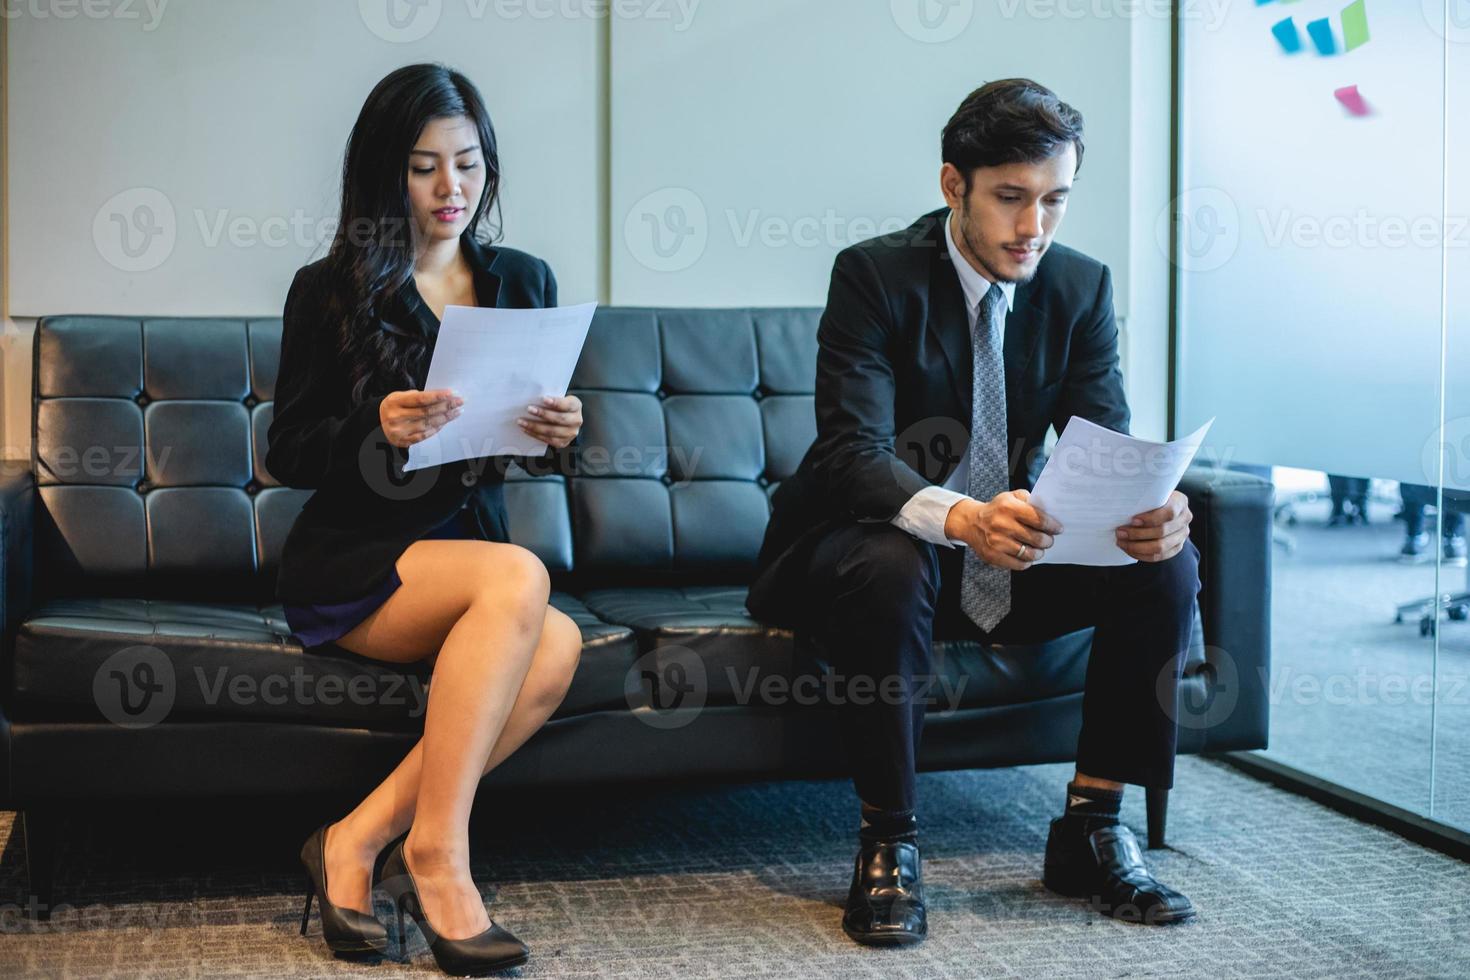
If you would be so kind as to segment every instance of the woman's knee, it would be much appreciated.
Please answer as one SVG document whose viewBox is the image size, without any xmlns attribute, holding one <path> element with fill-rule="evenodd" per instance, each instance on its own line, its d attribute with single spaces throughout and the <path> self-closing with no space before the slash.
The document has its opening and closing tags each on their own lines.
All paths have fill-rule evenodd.
<svg viewBox="0 0 1470 980">
<path fill-rule="evenodd" d="M 550 597 L 550 576 L 543 563 L 534 553 L 520 546 L 508 544 L 487 544 L 476 557 L 471 568 L 466 570 L 473 582 L 471 604 L 491 605 L 498 615 L 514 617 L 536 627 L 541 625 Z"/>
<path fill-rule="evenodd" d="M 577 669 L 582 648 L 581 630 L 570 617 L 555 608 L 547 607 L 540 645 L 536 653 L 537 698 L 549 712 L 554 710 L 564 699 Z"/>
</svg>

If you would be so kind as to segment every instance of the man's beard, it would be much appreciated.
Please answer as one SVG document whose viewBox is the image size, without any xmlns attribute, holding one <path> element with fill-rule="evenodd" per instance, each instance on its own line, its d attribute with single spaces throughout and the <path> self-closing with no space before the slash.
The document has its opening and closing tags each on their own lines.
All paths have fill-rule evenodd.
<svg viewBox="0 0 1470 980">
<path fill-rule="evenodd" d="M 971 223 L 966 212 L 961 212 L 960 229 L 961 236 L 970 253 L 983 268 L 990 279 L 994 282 L 1004 284 L 1023 284 L 1034 278 L 1039 263 L 1033 266 L 1030 272 L 1019 278 L 1005 276 L 998 272 L 986 261 L 983 250 L 979 248 L 970 228 Z M 1038 261 L 1041 253 L 1045 250 L 1038 250 Z"/>
</svg>

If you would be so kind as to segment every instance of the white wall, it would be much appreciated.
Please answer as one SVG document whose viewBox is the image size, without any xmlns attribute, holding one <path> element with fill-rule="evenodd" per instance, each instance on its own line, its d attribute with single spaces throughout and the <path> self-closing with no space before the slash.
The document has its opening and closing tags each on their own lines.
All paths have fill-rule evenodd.
<svg viewBox="0 0 1470 980">
<path fill-rule="evenodd" d="M 964 96 L 986 80 L 1023 75 L 1042 82 L 1083 113 L 1087 126 L 1085 158 L 1059 239 L 1108 263 L 1115 273 L 1117 314 L 1125 321 L 1126 370 L 1137 435 L 1163 437 L 1166 423 L 1168 258 L 1154 243 L 1154 220 L 1168 202 L 1170 25 L 1167 16 L 1068 16 L 1067 9 L 1109 9 L 1108 3 L 1066 7 L 1054 3 L 813 0 L 706 1 L 682 30 L 666 22 L 615 19 L 611 26 L 611 300 L 632 305 L 823 305 L 834 255 L 848 244 L 901 227 L 944 203 L 938 187 L 941 130 Z"/>
<path fill-rule="evenodd" d="M 752 284 L 772 303 L 823 304 L 833 257 L 841 247 L 874 235 L 874 227 L 900 228 L 944 203 L 939 191 L 940 132 L 963 98 L 984 81 L 1025 74 L 1046 84 L 1084 113 L 1092 137 L 1061 238 L 1112 263 L 1126 282 L 1129 26 L 1126 22 L 1040 21 L 1005 17 L 997 4 L 978 5 L 957 35 L 941 44 L 922 41 L 901 29 L 888 3 L 854 3 L 850 0 L 751 0 L 705 4 L 690 29 L 678 34 L 644 21 L 612 25 L 613 283 L 617 303 L 746 304 Z M 652 227 L 667 218 L 651 209 L 682 199 L 686 213 L 705 214 L 707 233 L 684 236 L 681 254 L 661 257 L 653 249 Z M 669 247 L 677 237 L 665 226 L 660 236 Z"/>
<path fill-rule="evenodd" d="M 362 103 L 375 82 L 396 67 L 416 61 L 443 60 L 463 70 L 482 89 L 503 146 L 506 241 L 543 255 L 557 267 L 572 299 L 597 296 L 599 21 L 500 17 L 492 3 L 479 18 L 463 3 L 444 3 L 431 30 L 419 40 L 389 41 L 373 33 L 352 3 L 287 0 L 172 0 L 152 30 L 133 20 L 20 16 L 10 23 L 10 74 L 19 97 L 11 99 L 11 312 L 22 317 L 67 312 L 254 315 L 278 310 L 294 269 L 325 252 L 321 226 L 335 218 L 343 146 Z M 157 228 L 146 240 L 139 226 L 120 234 L 119 222 Z"/>
<path fill-rule="evenodd" d="M 504 146 L 506 242 L 544 256 L 555 265 L 566 301 L 707 305 L 822 304 L 834 252 L 885 221 L 905 223 L 941 203 L 936 186 L 939 130 L 964 94 L 987 79 L 1025 73 L 1053 87 L 1087 115 L 1088 155 L 1061 239 L 1113 265 L 1136 432 L 1162 436 L 1166 387 L 1163 369 L 1167 264 L 1142 228 L 1167 198 L 1168 20 L 1067 15 L 1037 0 L 939 5 L 932 0 L 618 0 L 610 18 L 596 0 L 431 0 L 418 8 L 398 0 L 154 0 L 125 6 L 136 17 L 55 16 L 66 4 L 24 4 L 0 25 L 8 33 L 6 185 L 8 292 L 4 335 L 4 456 L 29 453 L 30 336 L 36 316 L 61 313 L 275 315 L 294 269 L 320 254 L 318 223 L 334 218 L 343 143 L 371 84 L 402 63 L 441 59 L 467 72 L 486 96 Z M 704 207 L 706 246 L 697 260 L 675 270 L 636 238 L 683 198 L 681 187 Z M 136 258 L 120 247 L 120 219 L 167 228 L 173 227 Z M 915 17 L 920 2 L 948 15 L 931 30 Z M 390 4 L 408 20 L 388 22 Z"/>
</svg>

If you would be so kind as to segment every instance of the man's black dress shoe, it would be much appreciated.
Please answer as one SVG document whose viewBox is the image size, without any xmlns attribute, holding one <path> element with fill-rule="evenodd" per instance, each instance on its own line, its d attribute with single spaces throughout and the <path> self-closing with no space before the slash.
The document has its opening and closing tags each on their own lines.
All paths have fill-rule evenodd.
<svg viewBox="0 0 1470 980">
<path fill-rule="evenodd" d="M 1187 897 L 1155 880 L 1146 867 L 1138 842 L 1130 829 L 1121 824 L 1099 828 L 1088 834 L 1077 833 L 1060 817 L 1052 821 L 1045 855 L 1043 883 L 1050 890 L 1067 896 L 1088 898 L 1099 913 L 1123 920 L 1151 924 L 1165 924 L 1183 921 L 1194 916 L 1195 910 Z"/>
<path fill-rule="evenodd" d="M 927 920 L 922 891 L 922 872 L 918 845 L 909 841 L 865 842 L 859 853 L 842 923 L 844 932 L 855 941 L 866 945 L 889 946 L 911 945 L 922 941 L 927 933 Z"/>
</svg>

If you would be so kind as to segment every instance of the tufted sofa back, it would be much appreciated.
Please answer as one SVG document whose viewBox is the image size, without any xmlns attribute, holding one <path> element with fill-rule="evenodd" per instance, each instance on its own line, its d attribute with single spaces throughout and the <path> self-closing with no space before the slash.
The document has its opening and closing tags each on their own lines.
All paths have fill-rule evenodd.
<svg viewBox="0 0 1470 980">
<path fill-rule="evenodd" d="M 33 351 L 33 464 L 40 500 L 36 527 L 37 586 L 42 594 L 105 594 L 248 599 L 262 593 L 262 582 L 275 575 L 273 560 L 307 492 L 283 489 L 263 470 L 264 440 L 275 383 L 281 332 L 280 320 L 150 319 L 69 316 L 43 319 L 38 324 Z"/>
<path fill-rule="evenodd" d="M 39 487 L 37 588 L 43 594 L 106 594 L 244 601 L 271 597 L 281 543 L 310 491 L 282 487 L 263 467 L 282 337 L 280 319 L 205 319 L 60 316 L 39 321 L 33 353 L 33 466 Z M 512 470 L 505 492 L 513 539 L 537 552 L 559 578 L 587 585 L 669 581 L 742 582 L 748 580 L 768 518 L 770 493 L 795 467 L 815 436 L 812 398 L 819 310 L 678 310 L 606 308 L 595 319 L 570 389 L 585 403 L 579 474 L 569 478 Z"/>
</svg>

